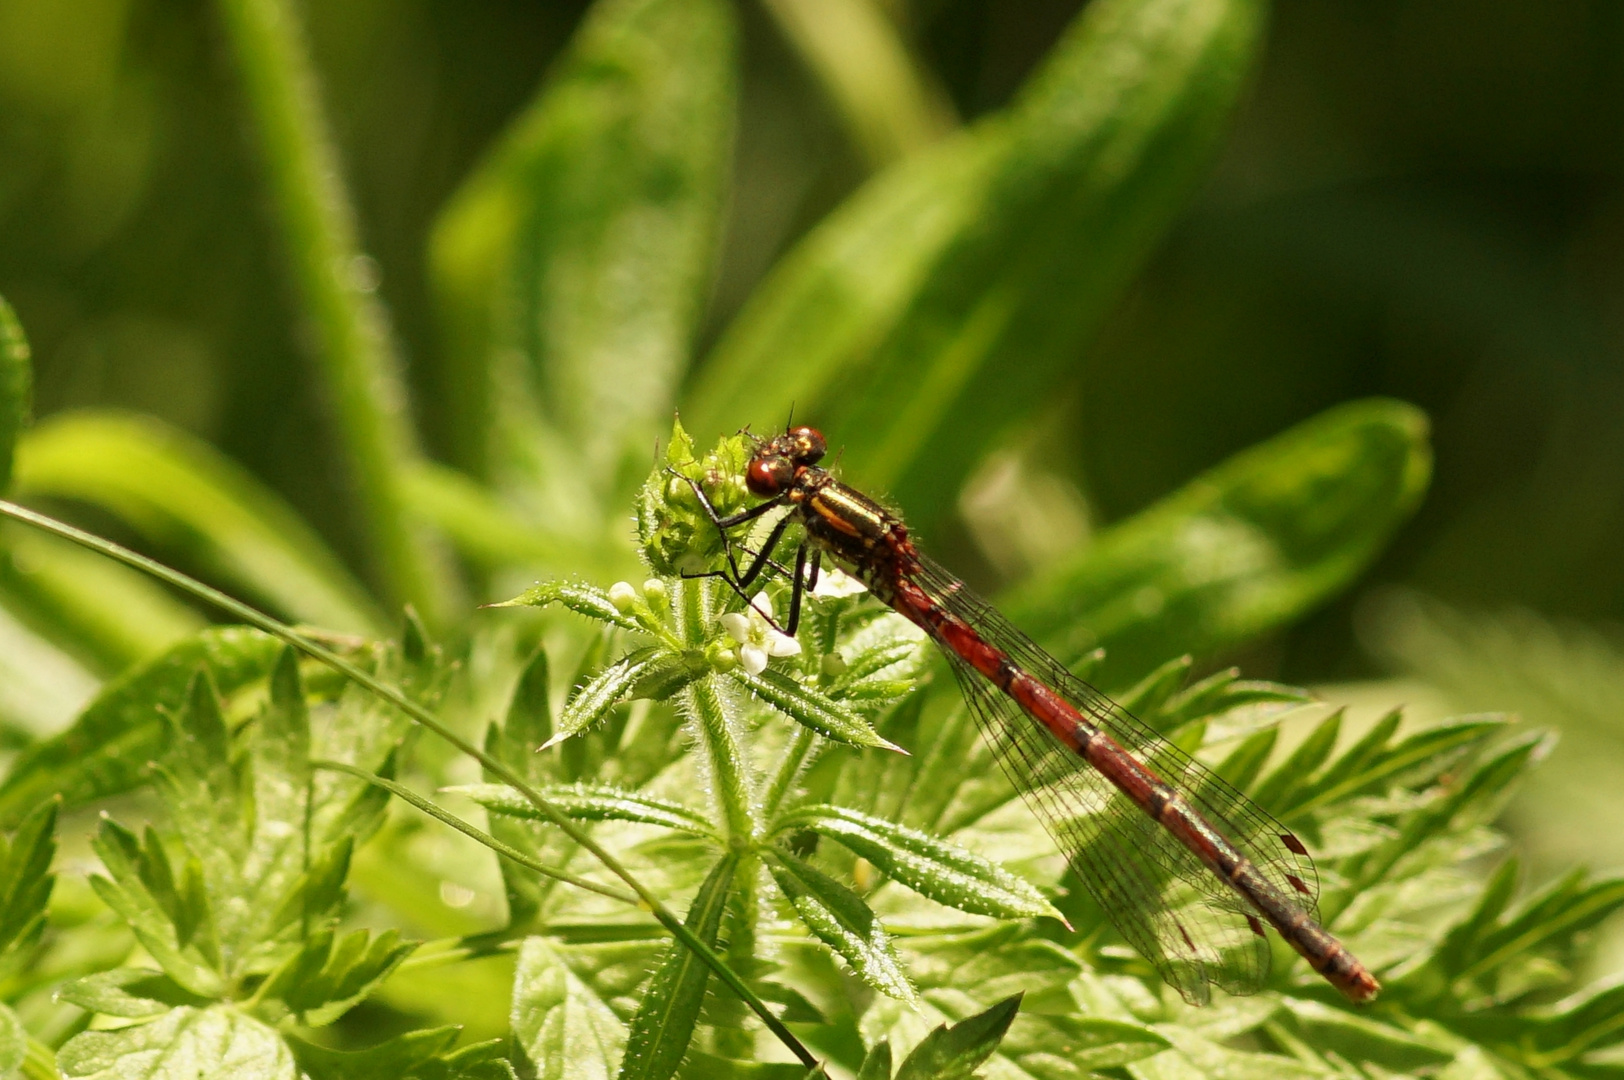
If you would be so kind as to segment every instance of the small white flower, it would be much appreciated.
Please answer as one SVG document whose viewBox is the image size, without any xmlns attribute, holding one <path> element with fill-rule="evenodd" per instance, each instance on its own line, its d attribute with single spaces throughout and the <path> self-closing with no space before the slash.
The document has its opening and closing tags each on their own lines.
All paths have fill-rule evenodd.
<svg viewBox="0 0 1624 1080">
<path fill-rule="evenodd" d="M 725 613 L 720 619 L 723 630 L 739 644 L 738 654 L 740 665 L 752 675 L 758 675 L 765 669 L 770 658 L 796 655 L 801 652 L 801 645 L 797 640 L 775 629 L 769 620 L 772 611 L 771 600 L 764 591 L 753 597 L 746 611 Z"/>
<path fill-rule="evenodd" d="M 635 607 L 639 599 L 639 594 L 629 582 L 621 581 L 611 586 L 607 593 L 612 604 L 620 611 L 624 613 Z"/>
<path fill-rule="evenodd" d="M 820 573 L 816 586 L 812 591 L 813 595 L 821 598 L 832 599 L 854 596 L 867 591 L 866 587 L 860 580 L 834 567 L 825 567 Z"/>
</svg>

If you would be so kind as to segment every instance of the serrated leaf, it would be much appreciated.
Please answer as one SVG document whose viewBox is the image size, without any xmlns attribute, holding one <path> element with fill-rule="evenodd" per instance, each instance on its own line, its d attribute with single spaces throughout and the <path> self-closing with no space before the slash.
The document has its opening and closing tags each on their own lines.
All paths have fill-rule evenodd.
<svg viewBox="0 0 1624 1080">
<path fill-rule="evenodd" d="M 146 763 L 160 756 L 167 743 L 168 729 L 162 714 L 183 708 L 192 679 L 200 666 L 206 667 L 221 693 L 232 694 L 270 672 L 283 648 L 279 641 L 258 631 L 239 627 L 222 627 L 204 631 L 106 685 L 68 730 L 21 755 L 0 790 L 0 825 L 11 824 L 55 794 L 62 794 L 64 809 L 74 809 L 95 800 L 126 791 L 147 781 Z"/>
<path fill-rule="evenodd" d="M 641 629 L 635 620 L 619 611 L 611 601 L 606 591 L 584 583 L 560 581 L 540 583 L 509 600 L 487 606 L 493 607 L 512 607 L 521 606 L 544 607 L 557 604 L 588 618 L 629 630 Z"/>
<path fill-rule="evenodd" d="M 553 746 L 589 728 L 631 695 L 639 682 L 668 658 L 661 648 L 650 646 L 629 653 L 595 675 L 570 698 L 558 719 L 557 730 L 543 747 Z"/>
<path fill-rule="evenodd" d="M 375 935 L 368 930 L 356 930 L 340 937 L 327 928 L 309 936 L 300 949 L 269 975 L 257 996 L 266 1000 L 279 999 L 305 1025 L 318 1026 L 330 1023 L 365 999 L 417 948 L 417 942 L 402 942 L 397 931 L 391 929 Z"/>
<path fill-rule="evenodd" d="M 206 1008 L 179 1007 L 148 1023 L 111 1031 L 87 1031 L 70 1039 L 56 1055 L 64 1076 L 81 1080 L 197 1080 L 201 1077 L 231 1077 L 235 1080 L 297 1080 L 298 1072 L 290 1050 L 274 1030 L 226 1005 Z"/>
<path fill-rule="evenodd" d="M 942 904 L 969 912 L 1001 918 L 1048 917 L 1064 920 L 1036 887 L 990 860 L 928 834 L 846 808 L 827 805 L 798 807 L 773 825 L 776 832 L 807 829 L 836 840 L 903 885 Z"/>
<path fill-rule="evenodd" d="M 19 945 L 28 943 L 41 929 L 44 923 L 46 906 L 54 887 L 54 877 L 49 871 L 56 851 L 55 830 L 59 800 L 51 799 L 36 808 L 20 823 L 8 842 L 0 837 L 0 955 Z"/>
<path fill-rule="evenodd" d="M 116 515 L 147 538 L 195 560 L 252 598 L 293 619 L 349 632 L 376 633 L 386 623 L 369 596 L 317 534 L 280 496 L 209 444 L 149 416 L 83 411 L 53 416 L 33 429 L 19 444 L 16 471 L 17 490 L 31 496 L 74 499 L 98 506 Z"/>
<path fill-rule="evenodd" d="M 782 848 L 773 848 L 764 858 L 777 884 L 811 932 L 842 957 L 865 982 L 882 993 L 909 1002 L 915 997 L 891 940 L 874 913 L 857 893 Z"/>
<path fill-rule="evenodd" d="M 867 721 L 838 702 L 799 682 L 789 675 L 769 668 L 758 675 L 751 675 L 741 667 L 728 672 L 730 677 L 773 708 L 827 738 L 861 748 L 900 749 L 878 734 Z"/>
<path fill-rule="evenodd" d="M 1142 513 L 1097 535 L 1080 558 L 1037 576 L 999 604 L 1005 615 L 1064 660 L 1103 644 L 1107 650 L 1104 684 L 1135 678 L 1176 651 L 1208 656 L 1293 620 L 1342 589 L 1376 555 L 1394 529 L 1411 514 L 1426 486 L 1430 470 L 1426 417 L 1412 406 L 1391 400 L 1371 399 L 1343 404 L 1232 457 Z"/>
<path fill-rule="evenodd" d="M 10 487 L 16 443 L 31 419 L 32 407 L 32 374 L 29 345 L 22 327 L 10 305 L 0 296 L 0 496 L 4 496 Z"/>
<path fill-rule="evenodd" d="M 631 1022 L 618 1080 L 668 1080 L 677 1070 L 689 1048 L 704 998 L 710 973 L 709 967 L 681 941 L 673 941 L 664 960 L 656 971 Z M 740 856 L 731 852 L 717 862 L 695 896 L 683 921 L 701 942 L 714 948 Z"/>
<path fill-rule="evenodd" d="M 609 1080 L 617 1071 L 626 1041 L 626 1028 L 606 1003 L 562 961 L 555 943 L 540 937 L 528 937 L 521 944 L 512 997 L 511 1025 L 517 1042 L 538 1080 Z M 638 969 L 639 982 L 645 969 Z"/>
<path fill-rule="evenodd" d="M 202 997 L 213 999 L 224 990 L 215 957 L 202 947 L 212 935 L 193 934 L 186 944 L 179 943 L 171 911 L 178 906 L 178 896 L 171 890 L 163 897 L 154 897 L 146 882 L 163 880 L 157 865 L 169 863 L 160 845 L 154 850 L 145 850 L 135 835 L 106 817 L 91 844 L 112 878 L 94 876 L 89 881 L 99 897 L 129 925 L 147 952 L 180 986 Z"/>
<path fill-rule="evenodd" d="M 952 1025 L 939 1026 L 923 1039 L 902 1063 L 895 1080 L 970 1080 L 975 1070 L 994 1053 L 1019 1010 L 1022 996 L 1016 995 L 992 1006 L 983 1012 Z"/>
<path fill-rule="evenodd" d="M 708 819 L 679 803 L 642 793 L 598 785 L 577 784 L 547 786 L 539 792 L 569 817 L 590 821 L 617 820 L 659 825 L 700 836 L 717 837 L 716 830 Z M 444 791 L 466 796 L 496 814 L 535 820 L 548 820 L 526 797 L 513 788 L 498 783 L 448 787 Z"/>
<path fill-rule="evenodd" d="M 162 972 L 141 968 L 118 968 L 69 981 L 56 990 L 56 999 L 99 1014 L 135 1019 L 157 1016 L 179 1006 L 203 1006 L 210 1002 L 188 991 Z"/>
</svg>

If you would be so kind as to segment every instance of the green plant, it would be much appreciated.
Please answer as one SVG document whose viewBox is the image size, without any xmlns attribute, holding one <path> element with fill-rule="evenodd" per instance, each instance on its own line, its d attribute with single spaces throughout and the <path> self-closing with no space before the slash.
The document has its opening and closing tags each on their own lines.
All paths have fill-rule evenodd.
<svg viewBox="0 0 1624 1080">
<path fill-rule="evenodd" d="M 876 163 L 901 144 L 931 143 L 885 168 L 787 255 L 690 378 L 687 367 L 714 256 L 735 105 L 734 10 L 719 0 L 600 0 L 544 89 L 441 217 L 429 253 L 449 353 L 456 470 L 417 450 L 381 305 L 369 283 L 295 23 L 279 0 L 219 2 L 315 360 L 356 497 L 361 581 L 281 499 L 208 446 L 150 420 L 89 412 L 27 425 L 30 362 L 20 326 L 0 304 L 0 477 L 23 501 L 91 505 L 171 560 L 274 613 L 12 503 L 5 503 L 0 713 L 9 761 L 0 793 L 0 1076 L 544 1077 L 803 1076 L 814 1057 L 847 1077 L 1316 1074 L 1611 1075 L 1622 991 L 1585 980 L 1586 932 L 1624 902 L 1624 884 L 1571 873 L 1518 899 L 1518 870 L 1491 821 L 1546 739 L 1479 716 L 1403 731 L 1396 712 L 1339 744 L 1339 714 L 1310 723 L 1303 691 L 1192 669 L 1303 615 L 1350 585 L 1422 497 L 1430 467 L 1425 418 L 1397 401 L 1353 401 L 1242 453 L 1023 580 L 1000 604 L 1051 649 L 1274 811 L 1322 858 L 1323 913 L 1388 983 L 1377 1006 L 1354 1012 L 1282 954 L 1268 993 L 1189 1010 L 1111 935 L 990 762 L 928 646 L 871 600 L 817 598 L 795 654 L 717 586 L 680 576 L 715 560 L 717 540 L 677 469 L 725 509 L 743 504 L 737 437 L 701 455 L 679 426 L 651 472 L 646 449 L 679 400 L 695 431 L 779 424 L 793 401 L 848 448 L 844 469 L 893 493 L 928 538 L 983 455 L 1033 414 L 1199 178 L 1256 51 L 1265 13 L 1252 0 L 1107 0 L 1089 7 L 1010 110 L 946 135 L 926 86 L 886 104 L 845 93 Z M 75 838 L 100 808 L 90 883 L 51 868 L 59 812 Z M 37 670 L 84 689 L 88 704 L 30 689 Z M 540 571 L 547 579 L 496 611 L 474 612 L 466 596 L 519 593 Z M 242 625 L 210 626 L 178 594 L 204 601 Z M 1300 742 L 1276 752 L 1282 717 Z"/>
</svg>

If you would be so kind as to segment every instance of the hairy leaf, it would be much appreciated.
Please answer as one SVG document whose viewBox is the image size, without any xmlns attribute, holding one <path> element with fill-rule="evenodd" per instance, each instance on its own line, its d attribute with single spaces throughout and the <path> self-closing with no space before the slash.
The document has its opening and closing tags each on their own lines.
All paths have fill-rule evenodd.
<svg viewBox="0 0 1624 1080">
<path fill-rule="evenodd" d="M 865 982 L 882 993 L 907 1002 L 915 997 L 891 940 L 875 914 L 854 891 L 782 848 L 772 849 L 765 859 L 775 881 L 811 932 L 842 957 Z"/>
<path fill-rule="evenodd" d="M 682 942 L 673 941 L 663 962 L 659 966 L 631 1022 L 625 1054 L 619 1075 L 620 1080 L 668 1080 L 677 1070 L 689 1048 L 710 975 L 710 968 Z M 705 944 L 714 948 L 739 860 L 737 853 L 730 853 L 717 862 L 693 900 L 684 921 L 686 926 Z"/>
<path fill-rule="evenodd" d="M 588 821 L 617 820 L 658 825 L 699 836 L 716 837 L 715 828 L 708 819 L 679 803 L 638 792 L 627 791 L 605 786 L 579 784 L 542 787 L 539 792 L 567 816 Z M 549 820 L 524 795 L 512 788 L 498 783 L 447 787 L 446 792 L 464 795 L 497 814 L 536 820 Z"/>
<path fill-rule="evenodd" d="M 775 830 L 784 833 L 804 828 L 836 840 L 895 880 L 937 902 L 969 912 L 1001 918 L 1062 917 L 1034 886 L 988 859 L 922 832 L 842 807 L 815 804 L 792 811 L 775 823 Z"/>
<path fill-rule="evenodd" d="M 770 706 L 825 737 L 854 746 L 895 750 L 900 749 L 879 735 L 868 722 L 842 704 L 803 684 L 787 674 L 769 668 L 758 675 L 751 675 L 741 667 L 729 672 L 730 677 Z"/>
</svg>

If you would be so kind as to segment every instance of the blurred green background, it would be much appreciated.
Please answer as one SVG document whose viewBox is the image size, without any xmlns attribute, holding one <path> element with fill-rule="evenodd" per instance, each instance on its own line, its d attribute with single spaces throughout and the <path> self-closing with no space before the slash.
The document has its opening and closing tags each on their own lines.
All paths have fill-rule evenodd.
<svg viewBox="0 0 1624 1080">
<path fill-rule="evenodd" d="M 1575 824 L 1616 815 L 1624 773 L 1624 650 L 1612 629 L 1624 612 L 1624 97 L 1624 6 L 1596 1 L 1288 0 L 1274 7 L 1263 60 L 1211 175 L 1041 412 L 977 471 L 956 507 L 904 507 L 936 522 L 929 546 L 986 588 L 1009 582 L 1233 453 L 1337 402 L 1380 393 L 1418 403 L 1434 421 L 1435 482 L 1420 511 L 1358 588 L 1295 628 L 1234 657 L 1252 674 L 1342 688 L 1350 701 L 1402 692 L 1425 709 L 1510 708 L 1563 728 L 1567 741 L 1517 813 L 1546 867 L 1578 858 L 1624 863 L 1624 838 Z M 349 560 L 360 551 L 322 401 L 316 399 L 235 77 L 212 8 L 198 0 L 0 0 L 0 286 L 33 338 L 39 417 L 82 406 L 113 406 L 154 414 L 211 442 L 282 494 Z M 444 345 L 427 285 L 427 239 L 438 212 L 547 73 L 586 5 L 448 0 L 328 0 L 305 6 L 308 34 L 368 250 L 406 358 L 419 430 L 431 456 L 472 467 L 457 434 Z M 883 163 L 911 149 L 853 127 L 793 34 L 786 4 L 742 2 L 740 107 L 722 249 L 695 356 L 703 356 L 775 259 Z M 937 129 L 914 132 L 918 143 L 1005 105 L 1081 5 L 1053 0 L 873 0 L 924 69 Z"/>
</svg>

